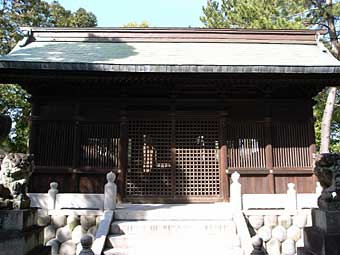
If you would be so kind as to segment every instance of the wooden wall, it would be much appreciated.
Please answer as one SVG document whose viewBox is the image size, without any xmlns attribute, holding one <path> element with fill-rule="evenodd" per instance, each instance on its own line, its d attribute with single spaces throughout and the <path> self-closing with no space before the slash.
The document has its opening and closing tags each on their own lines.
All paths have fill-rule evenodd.
<svg viewBox="0 0 340 255">
<path fill-rule="evenodd" d="M 152 120 L 176 116 L 209 116 L 219 120 L 219 130 L 217 136 L 220 148 L 220 175 L 222 196 L 227 200 L 230 175 L 233 171 L 240 171 L 243 193 L 282 193 L 286 192 L 288 182 L 295 182 L 298 192 L 314 192 L 315 179 L 312 174 L 312 154 L 315 150 L 312 114 L 312 101 L 308 95 L 299 91 L 291 92 L 289 86 L 284 89 L 282 84 L 276 95 L 272 86 L 269 95 L 261 86 L 253 85 L 245 87 L 241 84 L 234 84 L 231 89 L 218 83 L 208 80 L 198 84 L 185 80 L 177 84 L 171 82 L 129 83 L 123 86 L 119 84 L 113 89 L 113 83 L 98 88 L 94 85 L 89 85 L 82 88 L 77 84 L 62 84 L 58 87 L 52 87 L 48 90 L 33 90 L 34 109 L 32 115 L 30 150 L 35 156 L 35 169 L 30 186 L 30 192 L 47 192 L 50 181 L 58 181 L 61 192 L 102 192 L 105 181 L 105 173 L 112 170 L 119 174 L 118 182 L 120 195 L 124 198 L 128 155 L 128 121 L 142 115 Z"/>
</svg>

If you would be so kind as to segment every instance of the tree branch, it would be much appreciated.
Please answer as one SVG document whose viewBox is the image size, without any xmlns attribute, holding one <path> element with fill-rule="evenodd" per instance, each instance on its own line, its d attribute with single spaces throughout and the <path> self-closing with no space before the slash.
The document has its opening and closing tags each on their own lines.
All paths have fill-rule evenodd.
<svg viewBox="0 0 340 255">
<path fill-rule="evenodd" d="M 324 6 L 316 0 L 310 0 L 312 4 L 313 4 L 319 8 L 323 8 Z M 328 17 L 332 15 L 332 13 L 330 13 L 327 9 L 326 7 L 325 9 L 325 13 L 326 13 Z M 333 4 L 326 3 L 325 6 L 327 7 L 332 5 Z"/>
<path fill-rule="evenodd" d="M 319 7 L 319 8 L 323 6 L 316 0 L 311 0 L 312 4 L 313 4 L 318 7 Z"/>
<path fill-rule="evenodd" d="M 330 30 L 330 27 L 329 26 L 325 24 L 320 22 L 313 23 L 309 22 L 311 23 L 307 22 L 304 24 L 313 25 L 320 25 L 318 26 L 326 27 L 328 31 L 329 30 Z M 330 32 L 326 32 L 328 33 Z"/>
</svg>

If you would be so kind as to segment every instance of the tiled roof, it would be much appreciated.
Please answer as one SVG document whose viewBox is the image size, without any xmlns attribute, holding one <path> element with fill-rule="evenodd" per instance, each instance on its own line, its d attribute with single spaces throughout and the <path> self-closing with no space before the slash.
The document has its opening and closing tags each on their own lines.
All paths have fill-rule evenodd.
<svg viewBox="0 0 340 255">
<path fill-rule="evenodd" d="M 144 72 L 241 72 L 310 73 L 340 73 L 340 63 L 321 45 L 314 42 L 296 41 L 292 40 L 283 42 L 267 40 L 263 42 L 256 40 L 217 40 L 213 41 L 205 40 L 171 40 L 167 41 L 147 40 L 120 40 L 102 40 L 78 40 L 67 40 L 56 37 L 49 40 L 44 37 L 34 39 L 24 47 L 18 45 L 8 55 L 0 57 L 0 68 L 17 68 L 76 70 L 121 71 Z"/>
</svg>

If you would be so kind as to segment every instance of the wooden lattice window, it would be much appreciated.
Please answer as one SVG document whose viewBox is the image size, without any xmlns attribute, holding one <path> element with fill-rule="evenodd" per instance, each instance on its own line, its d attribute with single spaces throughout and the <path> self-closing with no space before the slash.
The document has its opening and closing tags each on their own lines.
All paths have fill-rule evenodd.
<svg viewBox="0 0 340 255">
<path fill-rule="evenodd" d="M 307 122 L 297 122 L 293 123 L 285 122 L 277 122 L 273 124 L 273 132 L 272 130 L 273 137 L 273 166 L 277 168 L 311 168 L 311 157 L 309 147 L 312 143 L 311 138 L 312 129 L 311 125 Z"/>
<path fill-rule="evenodd" d="M 165 120 L 130 120 L 129 124 L 128 161 L 128 171 L 126 177 L 126 192 L 128 196 L 171 196 L 171 121 Z"/>
<path fill-rule="evenodd" d="M 177 120 L 176 123 L 176 179 L 176 195 L 181 196 L 188 196 L 192 197 L 199 196 L 216 196 L 220 195 L 220 180 L 218 155 L 219 153 L 218 137 L 219 131 L 218 121 L 214 120 Z"/>
<path fill-rule="evenodd" d="M 35 166 L 54 167 L 72 167 L 73 156 L 74 132 L 74 122 L 56 121 L 51 121 L 47 122 L 41 121 L 36 124 L 36 130 L 37 128 L 36 137 L 37 137 L 36 146 L 34 151 L 35 161 Z"/>
<path fill-rule="evenodd" d="M 226 135 L 227 139 L 226 143 L 228 156 L 227 163 L 229 168 L 265 168 L 266 163 L 265 160 L 265 131 L 263 123 L 255 123 L 234 122 L 227 125 Z"/>
<path fill-rule="evenodd" d="M 94 168 L 113 169 L 118 168 L 119 156 L 119 123 L 84 123 L 80 125 L 80 159 L 79 166 L 85 168 Z"/>
</svg>

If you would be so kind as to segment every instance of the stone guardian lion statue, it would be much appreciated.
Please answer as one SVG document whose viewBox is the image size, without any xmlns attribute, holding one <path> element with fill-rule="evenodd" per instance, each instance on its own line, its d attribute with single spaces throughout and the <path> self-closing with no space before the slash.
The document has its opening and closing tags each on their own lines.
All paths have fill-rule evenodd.
<svg viewBox="0 0 340 255">
<path fill-rule="evenodd" d="M 0 209 L 26 209 L 30 207 L 30 201 L 27 195 L 27 188 L 28 180 L 32 173 L 32 162 L 33 160 L 31 155 L 24 154 L 20 153 L 9 153 L 3 157 L 1 164 L 0 177 Z"/>
</svg>

